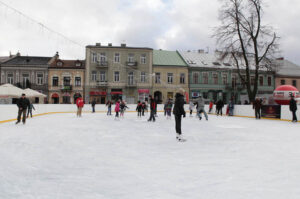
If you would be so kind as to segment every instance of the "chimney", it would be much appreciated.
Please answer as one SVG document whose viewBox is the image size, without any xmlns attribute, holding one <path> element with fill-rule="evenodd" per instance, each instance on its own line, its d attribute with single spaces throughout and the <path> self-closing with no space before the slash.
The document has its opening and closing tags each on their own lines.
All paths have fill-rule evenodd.
<svg viewBox="0 0 300 199">
<path fill-rule="evenodd" d="M 206 52 L 202 49 L 200 49 L 199 48 L 198 53 L 203 54 Z"/>
<path fill-rule="evenodd" d="M 96 46 L 99 47 L 101 46 L 101 43 L 96 43 Z"/>
<path fill-rule="evenodd" d="M 54 55 L 55 59 L 55 60 L 59 59 L 59 52 L 56 52 L 55 57 Z"/>
<path fill-rule="evenodd" d="M 127 46 L 125 45 L 127 44 L 123 43 L 122 42 L 121 47 L 125 47 L 124 48 Z"/>
<path fill-rule="evenodd" d="M 111 47 L 112 47 L 112 43 L 108 43 L 108 46 Z"/>
</svg>

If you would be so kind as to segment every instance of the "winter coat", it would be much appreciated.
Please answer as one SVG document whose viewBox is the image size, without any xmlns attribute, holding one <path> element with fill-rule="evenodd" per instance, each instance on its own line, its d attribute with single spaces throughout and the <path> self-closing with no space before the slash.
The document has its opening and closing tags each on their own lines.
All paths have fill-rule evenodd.
<svg viewBox="0 0 300 199">
<path fill-rule="evenodd" d="M 34 109 L 35 111 L 35 108 L 31 102 L 28 107 L 29 111 L 30 110 Z"/>
<path fill-rule="evenodd" d="M 259 99 L 256 99 L 253 104 L 253 109 L 259 110 L 260 108 L 261 110 L 262 103 L 263 102 Z"/>
<path fill-rule="evenodd" d="M 155 111 L 156 109 L 156 103 L 154 99 L 152 99 L 154 98 L 150 99 L 150 109 L 151 111 Z"/>
<path fill-rule="evenodd" d="M 191 101 L 190 100 L 189 106 L 189 110 L 193 110 L 194 108 L 194 103 Z"/>
<path fill-rule="evenodd" d="M 223 108 L 224 106 L 224 102 L 221 100 L 219 100 L 216 105 L 216 108 L 219 109 Z"/>
<path fill-rule="evenodd" d="M 175 104 L 173 110 L 173 114 L 179 116 L 184 115 L 185 117 L 184 102 L 185 104 L 184 100 L 184 96 L 182 94 L 178 93 L 176 93 L 175 98 L 176 98 L 175 100 Z"/>
<path fill-rule="evenodd" d="M 212 109 L 213 107 L 213 102 L 210 102 L 209 105 L 209 109 Z"/>
<path fill-rule="evenodd" d="M 136 111 L 141 112 L 142 111 L 142 107 L 143 107 L 142 103 L 139 103 L 136 108 Z"/>
<path fill-rule="evenodd" d="M 293 99 L 291 99 L 290 102 L 289 106 L 290 110 L 291 112 L 292 110 L 292 112 L 297 110 L 297 105 L 295 100 Z"/>
<path fill-rule="evenodd" d="M 29 100 L 26 98 L 22 98 L 22 97 L 18 100 L 17 104 L 18 108 L 23 110 L 28 108 L 30 104 Z"/>
<path fill-rule="evenodd" d="M 115 112 L 119 112 L 120 110 L 120 103 L 118 101 L 115 106 Z"/>
<path fill-rule="evenodd" d="M 106 104 L 107 107 L 108 105 L 108 108 L 111 108 L 112 104 L 112 102 L 108 101 Z"/>
<path fill-rule="evenodd" d="M 171 110 L 173 105 L 171 101 L 168 101 L 166 104 L 165 110 Z"/>
<path fill-rule="evenodd" d="M 205 102 L 203 98 L 202 97 L 199 97 L 198 101 L 197 99 L 197 106 L 198 104 L 197 109 L 198 111 L 202 109 L 204 109 L 205 105 Z"/>
<path fill-rule="evenodd" d="M 84 102 L 82 98 L 81 97 L 77 98 L 76 103 L 76 104 L 78 108 L 82 108 L 84 106 Z"/>
<path fill-rule="evenodd" d="M 124 109 L 128 108 L 125 103 L 121 103 L 120 105 L 120 109 L 122 110 L 126 110 Z"/>
<path fill-rule="evenodd" d="M 91 107 L 95 107 L 96 103 L 96 101 L 92 101 L 91 105 L 93 106 Z"/>
<path fill-rule="evenodd" d="M 234 103 L 233 102 L 229 102 L 228 107 L 230 109 L 234 109 Z"/>
</svg>

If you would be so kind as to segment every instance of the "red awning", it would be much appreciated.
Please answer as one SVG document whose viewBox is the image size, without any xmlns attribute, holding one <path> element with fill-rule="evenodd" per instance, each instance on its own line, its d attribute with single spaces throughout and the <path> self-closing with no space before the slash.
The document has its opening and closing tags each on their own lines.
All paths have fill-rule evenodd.
<svg viewBox="0 0 300 199">
<path fill-rule="evenodd" d="M 59 95 L 57 93 L 53 93 L 55 94 L 52 94 L 52 98 L 59 98 Z"/>
<path fill-rule="evenodd" d="M 138 89 L 138 93 L 149 93 L 149 89 Z"/>
<path fill-rule="evenodd" d="M 111 95 L 120 95 L 124 94 L 120 91 L 116 92 L 111 92 Z"/>
<path fill-rule="evenodd" d="M 100 91 L 91 91 L 90 94 L 92 96 L 107 95 L 107 92 L 103 91 L 99 92 Z"/>
</svg>

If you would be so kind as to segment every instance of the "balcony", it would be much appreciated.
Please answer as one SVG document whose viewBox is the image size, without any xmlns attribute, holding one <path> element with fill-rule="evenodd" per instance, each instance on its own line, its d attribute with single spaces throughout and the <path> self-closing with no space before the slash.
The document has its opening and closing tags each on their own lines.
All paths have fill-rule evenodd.
<svg viewBox="0 0 300 199">
<path fill-rule="evenodd" d="M 138 62 L 134 61 L 135 62 L 126 62 L 126 66 L 130 66 L 128 67 L 132 68 L 136 69 L 138 65 Z"/>
<path fill-rule="evenodd" d="M 108 66 L 108 61 L 101 61 L 97 62 L 97 68 L 107 68 Z"/>
<path fill-rule="evenodd" d="M 64 92 L 72 91 L 72 85 L 67 85 L 69 86 L 63 86 L 61 87 L 61 91 Z"/>
<path fill-rule="evenodd" d="M 106 81 L 97 81 L 96 84 L 97 87 L 104 87 L 108 86 L 108 82 Z"/>
</svg>

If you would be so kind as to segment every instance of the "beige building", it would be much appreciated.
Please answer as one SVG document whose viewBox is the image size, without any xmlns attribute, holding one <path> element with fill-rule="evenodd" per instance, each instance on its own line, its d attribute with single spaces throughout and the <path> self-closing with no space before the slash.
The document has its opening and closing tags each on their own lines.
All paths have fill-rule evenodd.
<svg viewBox="0 0 300 199">
<path fill-rule="evenodd" d="M 284 59 L 285 58 L 281 58 L 277 60 L 277 64 L 278 68 L 276 72 L 275 81 L 275 88 L 276 88 L 281 85 L 292 85 L 298 89 L 299 91 L 300 89 L 300 66 L 297 65 L 289 61 Z"/>
<path fill-rule="evenodd" d="M 155 78 L 153 80 L 153 92 L 154 98 L 159 102 L 157 103 L 162 103 L 166 102 L 169 98 L 174 99 L 176 92 L 182 87 L 186 92 L 186 100 L 188 101 L 189 96 L 188 95 L 189 91 L 188 76 L 188 66 L 181 56 L 177 51 L 154 50 L 153 53 L 153 73 L 155 74 Z"/>
<path fill-rule="evenodd" d="M 85 65 L 85 61 L 81 60 L 61 60 L 57 54 L 55 58 L 51 61 L 48 72 L 48 85 L 49 93 L 48 95 L 49 103 L 54 104 L 66 104 L 75 103 L 77 98 L 80 96 L 83 97 L 84 93 L 84 89 Z"/>
<path fill-rule="evenodd" d="M 114 101 L 118 99 L 123 99 L 129 104 L 135 103 L 139 100 L 143 101 L 147 99 L 152 87 L 152 48 L 131 47 L 127 47 L 125 43 L 120 46 L 112 46 L 112 44 L 108 44 L 108 46 L 102 46 L 99 42 L 95 45 L 90 45 L 86 47 L 86 63 L 85 86 L 85 100 L 90 103 L 94 98 L 97 103 L 103 104 L 110 100 Z"/>
</svg>

